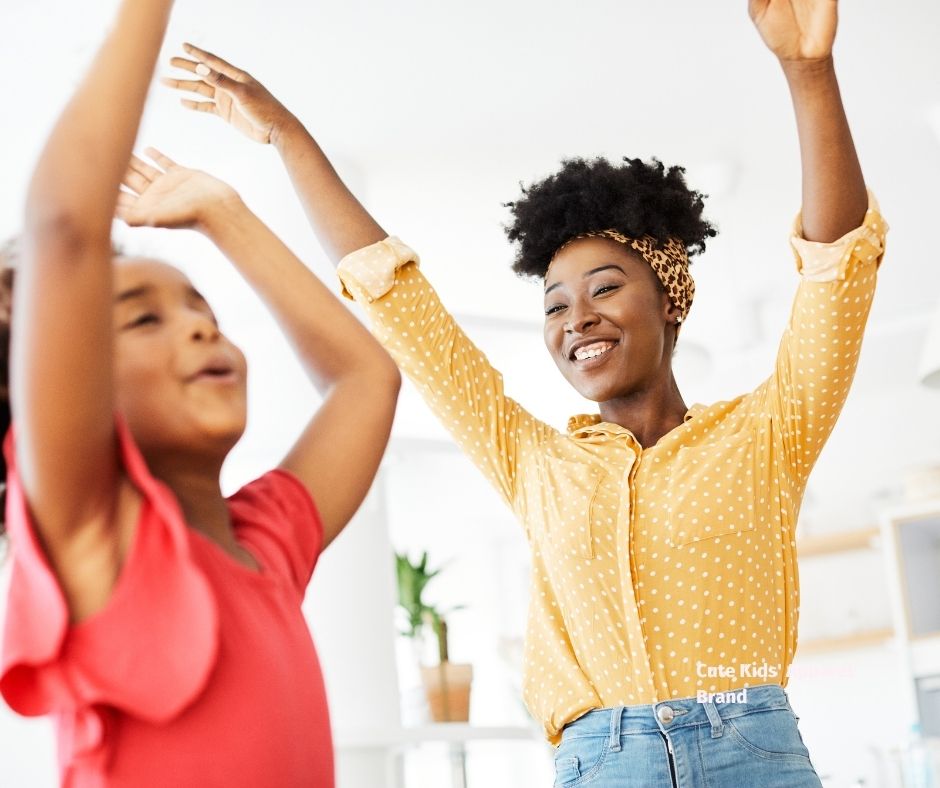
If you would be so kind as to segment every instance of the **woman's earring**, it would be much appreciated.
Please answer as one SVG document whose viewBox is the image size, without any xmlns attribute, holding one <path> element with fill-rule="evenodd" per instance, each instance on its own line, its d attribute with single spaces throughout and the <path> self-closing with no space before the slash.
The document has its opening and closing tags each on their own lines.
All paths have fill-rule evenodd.
<svg viewBox="0 0 940 788">
<path fill-rule="evenodd" d="M 682 317 L 680 316 L 679 315 L 676 319 L 676 326 L 681 325 L 682 321 Z"/>
</svg>

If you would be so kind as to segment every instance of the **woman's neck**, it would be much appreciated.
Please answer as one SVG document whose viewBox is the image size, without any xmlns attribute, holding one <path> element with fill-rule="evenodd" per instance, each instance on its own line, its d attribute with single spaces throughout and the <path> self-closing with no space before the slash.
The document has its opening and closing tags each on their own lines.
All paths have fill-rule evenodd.
<svg viewBox="0 0 940 788">
<path fill-rule="evenodd" d="M 614 399 L 600 403 L 600 414 L 603 421 L 619 425 L 631 431 L 639 443 L 641 447 L 648 448 L 656 444 L 663 436 L 683 423 L 688 409 L 671 372 L 669 377 L 661 384 Z"/>
</svg>

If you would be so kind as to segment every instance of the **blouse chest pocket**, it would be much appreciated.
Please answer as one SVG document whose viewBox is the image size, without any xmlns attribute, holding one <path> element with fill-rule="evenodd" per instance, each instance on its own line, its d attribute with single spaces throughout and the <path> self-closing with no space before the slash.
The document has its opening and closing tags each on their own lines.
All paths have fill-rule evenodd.
<svg viewBox="0 0 940 788">
<path fill-rule="evenodd" d="M 755 529 L 755 513 L 753 504 L 757 498 L 756 490 L 760 483 L 757 443 L 753 434 L 746 432 L 708 445 L 680 448 L 670 473 L 668 495 L 669 534 L 672 547 L 679 547 L 703 540 L 736 535 Z"/>
<path fill-rule="evenodd" d="M 544 455 L 539 459 L 540 483 L 541 496 L 534 503 L 541 508 L 535 518 L 540 524 L 543 537 L 554 554 L 560 557 L 576 557 L 590 559 L 595 557 L 592 522 L 594 517 L 599 486 L 603 477 L 603 470 L 586 463 L 563 459 L 550 455 Z"/>
</svg>

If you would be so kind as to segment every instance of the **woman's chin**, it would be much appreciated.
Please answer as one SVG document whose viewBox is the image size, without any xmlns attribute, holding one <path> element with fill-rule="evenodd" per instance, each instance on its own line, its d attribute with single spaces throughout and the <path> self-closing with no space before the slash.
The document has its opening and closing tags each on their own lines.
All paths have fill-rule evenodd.
<svg viewBox="0 0 940 788">
<path fill-rule="evenodd" d="M 576 392 L 585 399 L 597 403 L 601 403 L 614 398 L 611 387 L 598 385 L 584 385 L 583 382 L 578 385 L 572 384 Z"/>
</svg>

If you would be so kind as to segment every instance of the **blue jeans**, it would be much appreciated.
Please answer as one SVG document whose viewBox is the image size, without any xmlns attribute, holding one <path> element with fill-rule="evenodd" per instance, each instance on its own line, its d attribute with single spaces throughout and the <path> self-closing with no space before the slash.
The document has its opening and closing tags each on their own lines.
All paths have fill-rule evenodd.
<svg viewBox="0 0 940 788">
<path fill-rule="evenodd" d="M 781 686 L 769 684 L 746 688 L 746 699 L 738 690 L 733 702 L 700 702 L 695 698 L 676 699 L 655 704 L 594 710 L 565 726 L 555 756 L 556 788 L 746 788 L 822 788 L 799 732 L 796 717 Z"/>
</svg>

